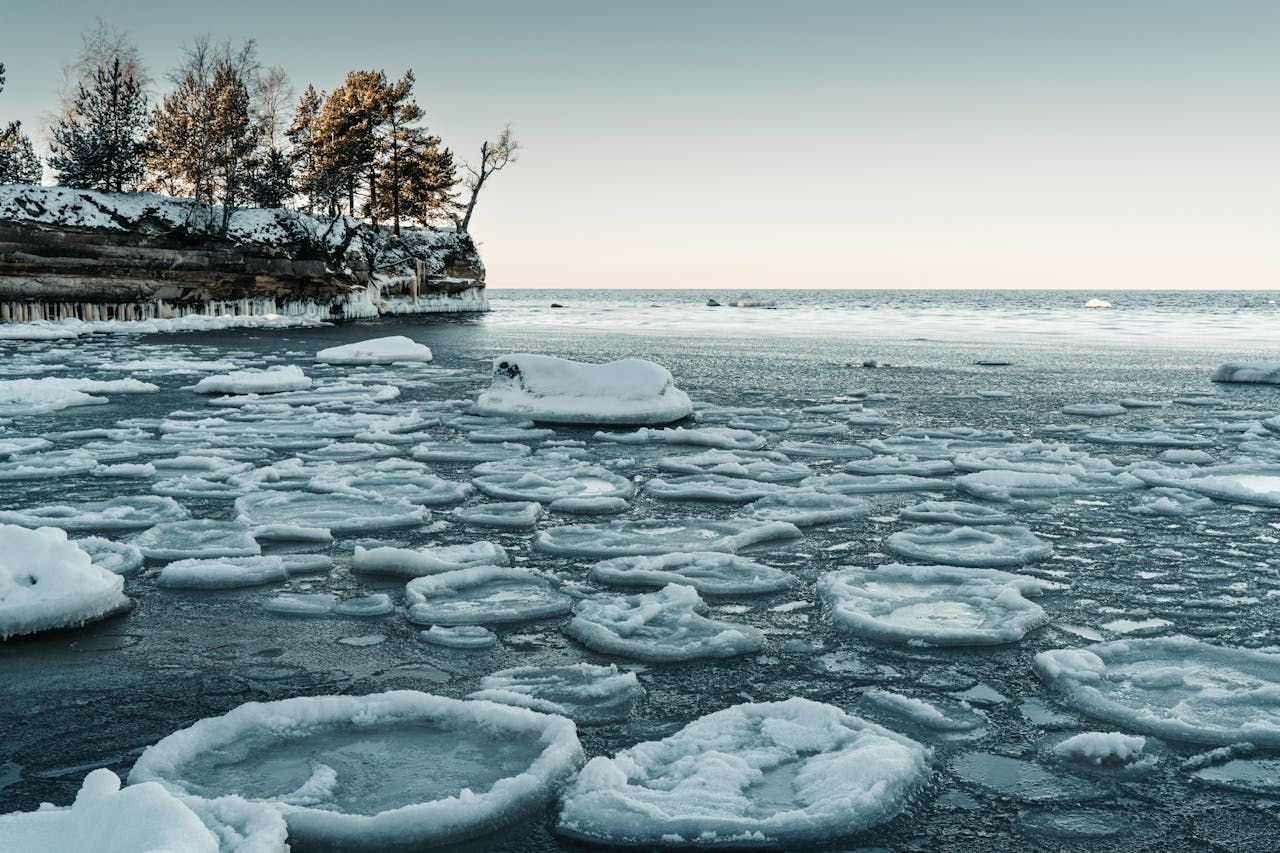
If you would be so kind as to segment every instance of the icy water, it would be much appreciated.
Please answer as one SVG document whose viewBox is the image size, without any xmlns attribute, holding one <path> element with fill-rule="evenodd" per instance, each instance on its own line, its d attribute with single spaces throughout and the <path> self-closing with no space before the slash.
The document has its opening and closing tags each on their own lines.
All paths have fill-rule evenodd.
<svg viewBox="0 0 1280 853">
<path fill-rule="evenodd" d="M 348 571 L 355 544 L 412 546 L 494 540 L 512 552 L 514 564 L 553 573 L 578 595 L 596 591 L 585 573 L 595 560 L 547 555 L 530 548 L 534 532 L 470 527 L 451 522 L 448 507 L 436 509 L 427 525 L 340 536 L 331 545 L 264 545 L 264 553 L 323 552 L 335 559 L 332 572 L 220 593 L 160 589 L 146 573 L 126 579 L 133 613 L 74 631 L 0 644 L 0 813 L 72 800 L 86 772 L 102 765 L 124 775 L 142 750 L 171 732 L 251 700 L 408 688 L 463 698 L 494 670 L 515 666 L 610 662 L 637 673 L 647 693 L 626 722 L 579 727 L 588 757 L 669 736 L 699 716 L 742 702 L 804 697 L 831 703 L 934 748 L 932 780 L 892 822 L 829 849 L 885 848 L 920 850 L 1275 849 L 1280 833 L 1280 802 L 1265 750 L 1235 761 L 1183 764 L 1210 746 L 1148 736 L 1142 764 L 1121 767 L 1065 761 L 1052 748 L 1075 732 L 1126 730 L 1072 710 L 1031 671 L 1035 653 L 1119 638 L 1184 634 L 1253 650 L 1280 647 L 1280 516 L 1273 510 L 1224 500 L 1179 516 L 1135 513 L 1149 489 L 1098 490 L 990 505 L 1054 546 L 1052 556 L 1020 571 L 1068 587 L 1036 596 L 1049 621 L 1017 642 L 985 647 L 934 647 L 878 642 L 838 629 L 817 601 L 816 581 L 830 570 L 903 561 L 883 547 L 888 536 L 917 526 L 898 513 L 924 500 L 977 500 L 940 475 L 937 488 L 860 495 L 872 505 L 866 518 L 805 528 L 805 537 L 745 554 L 800 578 L 795 589 L 752 596 L 707 596 L 710 618 L 743 623 L 765 632 L 763 652 L 720 660 L 645 665 L 592 652 L 561 633 L 567 617 L 492 627 L 501 641 L 493 648 L 461 651 L 423 643 L 405 615 L 403 581 Z M 1269 293 L 1157 294 L 755 293 L 779 301 L 779 311 L 703 307 L 708 296 L 728 302 L 737 292 L 493 292 L 491 316 L 392 319 L 322 328 L 158 336 L 94 336 L 68 342 L 0 343 L 0 378 L 36 375 L 142 379 L 162 386 L 158 394 L 107 394 L 110 403 L 11 418 L 0 437 L 45 436 L 61 450 L 96 440 L 59 434 L 126 423 L 154 433 L 161 419 L 235 415 L 185 388 L 203 374 L 126 373 L 112 366 L 131 361 L 222 360 L 244 367 L 297 363 L 321 385 L 342 379 L 398 386 L 397 400 L 325 404 L 333 413 L 402 413 L 429 403 L 471 397 L 488 383 L 488 361 L 505 352 L 534 351 L 592 362 L 631 356 L 656 360 L 704 407 L 754 407 L 791 422 L 838 422 L 801 409 L 856 400 L 878 416 L 850 420 L 848 433 L 823 438 L 757 428 L 768 441 L 870 442 L 954 427 L 977 429 L 1000 445 L 1043 440 L 1123 466 L 1156 459 L 1167 447 L 1092 442 L 1085 432 L 1170 431 L 1192 437 L 1215 462 L 1280 460 L 1280 438 L 1255 425 L 1280 412 L 1280 387 L 1211 384 L 1212 368 L 1229 359 L 1280 360 L 1280 317 Z M 2 482 L 5 508 L 150 493 L 154 481 L 81 475 Z M 430 366 L 341 368 L 311 365 L 311 354 L 324 347 L 395 333 L 429 344 L 436 356 Z M 262 604 L 282 592 L 391 593 L 398 610 L 373 618 L 282 616 Z M 644 481 L 659 475 L 660 460 L 701 449 L 593 442 L 594 428 L 556 428 L 556 438 L 583 440 L 590 455 Z M 642 489 L 622 518 L 735 517 L 740 505 L 658 500 Z M 484 846 L 525 851 L 579 848 L 552 833 L 554 809 Z M 975 723 L 950 730 L 925 726 L 882 697 L 885 692 L 923 700 Z M 1166 404 L 1099 419 L 1061 414 L 1063 407 L 1133 398 Z M 230 499 L 180 497 L 196 518 L 232 519 Z M 301 452 L 246 437 L 237 444 L 260 451 L 259 467 Z M 763 800 L 786 800 L 785 768 L 759 785 Z M 795 457 L 819 474 L 843 472 L 846 459 Z M 470 464 L 432 464 L 434 474 L 465 482 Z M 609 521 L 552 512 L 537 526 Z M 466 432 L 437 425 L 418 438 L 465 439 Z M 1110 313 L 1080 308 L 1092 295 L 1112 300 Z M 281 758 L 282 786 L 306 772 Z M 304 425 L 315 413 L 285 412 Z"/>
</svg>

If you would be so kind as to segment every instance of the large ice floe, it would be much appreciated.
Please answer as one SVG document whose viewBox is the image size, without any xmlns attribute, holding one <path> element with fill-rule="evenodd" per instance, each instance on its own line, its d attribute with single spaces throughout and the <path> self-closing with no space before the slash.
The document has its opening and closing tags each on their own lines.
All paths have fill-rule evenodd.
<svg viewBox="0 0 1280 853">
<path fill-rule="evenodd" d="M 429 513 L 423 506 L 396 499 L 387 500 L 351 494 L 314 494 L 295 492 L 263 492 L 249 494 L 237 499 L 235 506 L 240 521 L 251 528 L 256 539 L 324 541 L 338 535 L 415 526 L 425 521 Z"/>
<path fill-rule="evenodd" d="M 1187 636 L 1111 641 L 1077 649 L 1056 649 L 1036 655 L 1034 671 L 1057 692 L 1063 702 L 1091 716 L 1140 732 L 1165 738 L 1216 745 L 1246 742 L 1272 749 L 1280 746 L 1280 654 L 1210 644 Z"/>
<path fill-rule="evenodd" d="M 541 531 L 535 540 L 536 550 L 559 555 L 603 558 L 634 555 L 659 555 L 681 550 L 734 553 L 755 545 L 798 538 L 803 535 L 795 525 L 785 522 L 741 521 L 699 518 L 686 518 L 675 520 L 654 519 L 593 524 L 565 525 Z"/>
<path fill-rule="evenodd" d="M 591 725 L 625 721 L 630 718 L 633 707 L 646 694 L 634 672 L 619 670 L 616 665 L 602 666 L 584 663 L 550 666 L 528 666 L 502 670 L 484 677 L 480 683 L 480 688 L 467 698 L 486 700 L 569 717 L 579 724 Z"/>
<path fill-rule="evenodd" d="M 204 719 L 159 741 L 140 756 L 129 775 L 130 787 L 154 781 L 192 805 L 208 807 L 235 797 L 267 807 L 284 816 L 290 843 L 309 849 L 406 849 L 459 843 L 500 829 L 545 807 L 562 781 L 580 764 L 582 754 L 573 722 L 563 717 L 482 701 L 460 701 L 410 690 L 362 696 L 317 696 L 242 705 L 222 716 Z"/>
<path fill-rule="evenodd" d="M 1280 385 L 1280 362 L 1228 362 L 1219 366 L 1210 377 L 1212 381 L 1222 383 L 1247 383 Z"/>
<path fill-rule="evenodd" d="M 1220 500 L 1269 507 L 1280 507 L 1280 463 L 1238 463 L 1214 466 L 1175 468 L 1134 468 L 1134 475 L 1149 485 L 1175 488 L 1196 493 Z"/>
<path fill-rule="evenodd" d="M 112 531 L 143 530 L 163 521 L 180 521 L 190 517 L 190 513 L 173 499 L 168 497 L 138 496 L 113 498 L 100 501 L 89 501 L 76 504 L 57 504 L 14 510 L 0 511 L 0 523 L 32 527 L 57 527 L 70 531 Z"/>
<path fill-rule="evenodd" d="M 366 365 L 400 363 L 428 362 L 432 360 L 432 353 L 428 347 L 403 336 L 388 336 L 324 349 L 317 352 L 314 358 L 315 362 L 334 365 Z"/>
<path fill-rule="evenodd" d="M 196 393 L 207 394 L 270 394 L 289 391 L 300 391 L 310 389 L 313 381 L 304 374 L 300 368 L 294 365 L 274 367 L 266 370 L 253 370 L 235 371 L 225 374 L 204 377 L 192 388 Z"/>
<path fill-rule="evenodd" d="M 1006 525 L 989 525 L 974 527 L 938 524 L 920 526 L 891 534 L 884 542 L 885 549 L 898 556 L 917 561 L 978 568 L 1000 568 L 1015 567 L 1039 561 L 1051 556 L 1053 548 L 1052 544 L 1036 536 L 1025 527 Z"/>
<path fill-rule="evenodd" d="M 417 624 L 447 626 L 515 622 L 546 618 L 568 614 L 572 604 L 571 599 L 559 591 L 546 579 L 523 569 L 495 566 L 476 566 L 416 578 L 408 582 L 405 587 L 409 620 Z"/>
<path fill-rule="evenodd" d="M 598 652 L 652 662 L 684 661 L 707 658 L 721 658 L 757 652 L 763 647 L 763 635 L 758 629 L 745 625 L 709 619 L 700 614 L 706 607 L 694 587 L 672 583 L 655 592 L 625 596 L 602 596 L 581 600 L 574 608 L 574 617 L 565 628 L 566 633 Z"/>
<path fill-rule="evenodd" d="M 44 376 L 43 377 L 0 380 L 0 417 L 42 414 L 78 406 L 107 404 L 108 399 L 97 394 L 118 393 L 145 393 L 159 391 L 159 386 L 134 379 L 102 380 Z"/>
<path fill-rule="evenodd" d="M 89 554 L 68 538 L 64 530 L 46 527 L 32 530 L 14 525 L 0 525 L 0 640 L 47 630 L 73 628 L 125 611 L 132 605 L 124 594 L 123 577 L 93 563 Z"/>
<path fill-rule="evenodd" d="M 799 698 L 779 702 L 741 704 L 701 717 L 664 740 L 640 743 L 613 756 L 592 758 L 564 793 L 556 830 L 567 836 L 609 846 L 663 847 L 800 848 L 828 845 L 894 818 L 930 777 L 931 751 L 918 743 L 830 705 Z"/>
<path fill-rule="evenodd" d="M 686 552 L 646 556 L 619 557 L 597 563 L 589 570 L 591 579 L 604 584 L 623 587 L 661 587 L 673 582 L 689 586 L 704 594 L 749 594 L 775 592 L 793 587 L 798 580 L 789 573 L 740 556 L 718 552 Z"/>
<path fill-rule="evenodd" d="M 829 573 L 819 578 L 818 591 L 837 625 L 858 635 L 881 641 L 938 645 L 985 645 L 1015 642 L 1048 620 L 1042 608 L 1023 596 L 1062 588 L 1060 584 L 1000 571 L 940 566 L 909 566 L 889 563 L 875 569 L 849 568 Z"/>
<path fill-rule="evenodd" d="M 539 422 L 564 423 L 649 425 L 676 422 L 692 413 L 692 404 L 687 394 L 676 388 L 671 373 L 658 364 L 638 359 L 627 359 L 601 364 L 591 364 L 526 353 L 515 353 L 494 358 L 491 386 L 478 396 L 475 408 L 480 414 L 527 417 Z"/>
</svg>

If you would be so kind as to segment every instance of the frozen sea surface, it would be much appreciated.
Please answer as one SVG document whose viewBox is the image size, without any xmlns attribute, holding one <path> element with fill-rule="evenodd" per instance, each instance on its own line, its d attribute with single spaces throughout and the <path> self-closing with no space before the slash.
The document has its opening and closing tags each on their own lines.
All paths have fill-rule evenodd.
<svg viewBox="0 0 1280 853">
<path fill-rule="evenodd" d="M 613 756 L 640 743 L 670 738 L 701 717 L 741 703 L 779 702 L 798 696 L 838 707 L 932 748 L 932 777 L 893 820 L 829 847 L 923 850 L 1274 849 L 1280 834 L 1280 787 L 1274 784 L 1275 749 L 1216 748 L 1129 726 L 1119 714 L 1097 719 L 1032 669 L 1036 654 L 1109 642 L 1184 635 L 1209 643 L 1266 652 L 1280 648 L 1280 512 L 1268 506 L 1214 498 L 1171 516 L 1142 512 L 1154 489 L 1105 487 L 1114 470 L 1280 463 L 1280 388 L 1216 384 L 1209 377 L 1225 361 L 1276 361 L 1276 294 L 771 294 L 779 310 L 704 308 L 707 293 L 494 292 L 488 317 L 401 318 L 335 327 L 0 342 L 0 377 L 132 378 L 126 364 L 217 363 L 219 372 L 301 366 L 314 385 L 304 398 L 225 407 L 189 390 L 191 373 L 138 372 L 158 393 L 105 395 L 105 403 L 7 417 L 0 430 L 6 511 L 155 495 L 158 476 L 112 476 L 73 451 L 86 445 L 168 443 L 176 455 L 216 458 L 177 501 L 196 519 L 236 521 L 235 497 L 244 489 L 302 490 L 312 480 L 364 488 L 375 465 L 388 458 L 417 459 L 443 480 L 467 485 L 499 445 L 466 445 L 477 424 L 457 419 L 488 381 L 493 356 L 533 351 L 592 362 L 634 357 L 659 361 L 706 416 L 683 427 L 746 429 L 771 450 L 805 445 L 792 459 L 821 476 L 845 475 L 849 461 L 894 455 L 901 461 L 1003 459 L 1011 470 L 1065 477 L 1086 485 L 995 503 L 950 488 L 957 475 L 939 475 L 937 490 L 859 493 L 867 512 L 747 549 L 739 555 L 794 576 L 798 584 L 772 593 L 705 596 L 706 617 L 762 631 L 762 652 L 679 663 L 645 663 L 592 652 L 562 632 L 569 615 L 491 626 L 498 642 L 478 649 L 426 643 L 406 614 L 405 577 L 350 571 L 354 546 L 423 549 L 490 541 L 504 548 L 513 567 L 531 571 L 571 599 L 619 594 L 589 577 L 595 557 L 534 549 L 537 533 L 565 524 L 748 518 L 740 504 L 656 499 L 642 484 L 672 474 L 663 461 L 707 453 L 704 446 L 596 441 L 597 426 L 562 426 L 510 454 L 568 454 L 640 485 L 619 515 L 588 517 L 549 510 L 529 529 L 476 528 L 434 508 L 416 525 L 333 532 L 333 541 L 260 541 L 264 555 L 324 554 L 333 570 L 232 590 L 172 590 L 155 583 L 155 560 L 123 579 L 133 611 L 80 629 L 0 643 L 0 684 L 23 701 L 0 701 L 0 813 L 72 801 L 89 771 L 104 765 L 124 778 L 146 745 L 248 701 L 410 689 L 464 699 L 502 669 L 593 664 L 635 673 L 644 691 L 627 717 L 579 730 L 587 757 Z M 1063 586 L 1035 598 L 1048 622 L 1005 646 L 943 648 L 877 641 L 840 629 L 818 603 L 817 580 L 828 571 L 901 562 L 883 544 L 893 534 L 974 515 L 938 504 L 962 499 L 1003 514 L 1053 547 L 1050 557 L 1013 570 Z M 431 347 L 433 362 L 343 367 L 313 363 L 319 350 L 395 334 Z M 281 614 L 262 605 L 283 595 L 328 595 L 342 601 L 388 593 L 396 610 L 382 616 Z M 531 851 L 585 848 L 557 833 L 554 806 L 474 848 Z M 1056 749 L 1075 734 L 1118 732 L 1147 739 L 1133 762 L 1073 760 Z M 280 463 L 333 444 L 383 444 L 391 456 L 357 460 L 337 454 Z M 274 784 L 294 786 L 307 768 L 275 753 L 263 755 Z M 1160 657 L 1149 655 L 1153 677 L 1140 700 L 1178 694 Z M 1150 400 L 1103 421 L 1062 413 L 1069 406 L 1116 404 Z M 356 756 L 393 755 L 402 744 L 353 740 L 343 748 Z M 1211 461 L 1172 463 L 1159 457 L 1171 446 L 1196 447 Z M 350 385 L 395 386 L 400 396 L 352 391 Z M 1090 295 L 1111 300 L 1112 312 L 1083 311 Z M 477 784 L 508 758 L 477 761 Z M 93 534 L 128 543 L 139 533 L 113 529 Z M 1155 442 L 1093 442 L 1099 432 Z M 1267 661 L 1250 678 L 1273 681 Z M 471 494 L 465 506 L 494 502 Z M 1200 678 L 1189 664 L 1178 678 Z"/>
</svg>

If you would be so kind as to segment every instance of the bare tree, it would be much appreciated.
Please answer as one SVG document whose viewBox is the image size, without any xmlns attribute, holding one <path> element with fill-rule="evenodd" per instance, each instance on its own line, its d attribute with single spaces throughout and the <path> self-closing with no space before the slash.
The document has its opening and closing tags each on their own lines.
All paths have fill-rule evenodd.
<svg viewBox="0 0 1280 853">
<path fill-rule="evenodd" d="M 501 132 L 495 144 L 485 140 L 481 147 L 481 157 L 477 166 L 463 163 L 468 175 L 465 183 L 470 191 L 470 197 L 465 207 L 463 215 L 454 219 L 459 233 L 467 233 L 480 191 L 489 177 L 517 160 L 520 146 L 513 135 L 509 124 Z"/>
<path fill-rule="evenodd" d="M 255 102 L 254 107 L 255 118 L 261 130 L 263 143 L 270 148 L 277 148 L 281 145 L 284 128 L 288 126 L 295 93 L 285 69 L 279 66 L 271 66 L 260 71 L 254 81 L 253 94 Z"/>
<path fill-rule="evenodd" d="M 130 40 L 126 32 L 110 26 L 98 17 L 94 29 L 83 34 L 81 49 L 75 60 L 63 66 L 58 111 L 51 121 L 62 118 L 74 118 L 76 114 L 76 103 L 81 87 L 91 87 L 99 69 L 110 69 L 118 60 L 123 77 L 144 92 L 148 91 L 152 80 L 141 60 L 138 49 Z"/>
</svg>

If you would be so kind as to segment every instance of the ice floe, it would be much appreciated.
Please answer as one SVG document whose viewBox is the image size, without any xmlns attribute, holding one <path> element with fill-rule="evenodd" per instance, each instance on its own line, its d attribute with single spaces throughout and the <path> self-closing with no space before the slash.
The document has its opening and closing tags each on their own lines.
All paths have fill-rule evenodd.
<svg viewBox="0 0 1280 853">
<path fill-rule="evenodd" d="M 593 725 L 624 721 L 630 718 L 633 707 L 646 694 L 634 672 L 619 670 L 616 665 L 602 666 L 584 663 L 553 666 L 529 666 L 502 670 L 484 677 L 480 683 L 480 688 L 467 698 L 486 700 L 568 717 L 583 725 Z"/>
<path fill-rule="evenodd" d="M 783 441 L 777 447 L 778 451 L 788 456 L 815 458 L 846 459 L 858 459 L 869 458 L 875 455 L 873 451 L 859 445 L 840 445 L 810 442 Z"/>
<path fill-rule="evenodd" d="M 657 463 L 660 470 L 682 474 L 701 474 L 743 478 L 762 482 L 779 483 L 798 481 L 814 473 L 807 465 L 791 462 L 785 454 L 773 451 L 746 451 L 708 450 L 700 453 L 665 457 Z"/>
<path fill-rule="evenodd" d="M 313 381 L 304 374 L 299 367 L 291 365 L 274 367 L 266 370 L 255 370 L 235 371 L 230 373 L 204 377 L 192 388 L 196 393 L 209 394 L 270 394 L 288 391 L 300 391 L 310 389 Z"/>
<path fill-rule="evenodd" d="M 309 541 L 326 541 L 333 536 L 384 529 L 415 526 L 424 522 L 428 516 L 428 510 L 421 506 L 397 499 L 388 500 L 351 494 L 313 494 L 294 492 L 264 492 L 249 494 L 237 499 L 235 505 L 239 520 L 253 529 L 254 538 Z"/>
<path fill-rule="evenodd" d="M 74 628 L 127 610 L 131 605 L 130 599 L 123 594 L 123 577 L 93 563 L 89 553 L 68 539 L 65 530 L 48 527 L 33 529 L 4 524 L 0 528 L 0 640 L 47 630 Z"/>
<path fill-rule="evenodd" d="M 926 501 L 903 509 L 900 514 L 902 520 L 928 524 L 952 524 L 972 527 L 990 525 L 1007 525 L 1014 522 L 1014 517 L 991 507 L 959 501 Z"/>
<path fill-rule="evenodd" d="M 803 487 L 819 491 L 846 495 L 909 492 L 936 492 L 955 490 L 955 483 L 948 479 L 900 474 L 868 475 L 864 476 L 848 474 L 829 474 L 807 478 L 799 483 Z"/>
<path fill-rule="evenodd" d="M 860 498 L 836 493 L 829 493 L 807 488 L 794 488 L 768 495 L 752 503 L 744 512 L 750 517 L 762 520 L 787 522 L 801 527 L 836 523 L 863 517 L 868 513 L 869 507 L 866 501 Z"/>
<path fill-rule="evenodd" d="M 979 527 L 940 525 L 923 525 L 892 534 L 884 541 L 885 548 L 896 555 L 917 561 L 978 568 L 1000 568 L 1021 566 L 1047 558 L 1054 552 L 1052 544 L 1039 538 L 1025 527 L 1005 525 L 987 525 Z"/>
<path fill-rule="evenodd" d="M 665 443 L 671 445 L 687 445 L 729 450 L 758 450 L 766 446 L 768 440 L 753 432 L 722 427 L 688 428 L 683 427 L 655 429 L 645 427 L 631 433 L 616 433 L 596 432 L 594 438 L 598 440 L 627 444 Z"/>
<path fill-rule="evenodd" d="M 133 542 L 148 559 L 167 561 L 221 557 L 243 557 L 260 555 L 261 549 L 248 527 L 236 522 L 204 519 L 159 523 L 139 535 Z"/>
<path fill-rule="evenodd" d="M 569 613 L 572 601 L 544 578 L 522 569 L 493 566 L 477 566 L 437 574 L 421 576 L 408 582 L 405 586 L 409 620 L 416 624 L 449 626 L 513 622 L 547 618 Z"/>
<path fill-rule="evenodd" d="M 1124 765 L 1132 763 L 1142 755 L 1146 742 L 1144 737 L 1124 734 L 1120 732 L 1084 732 L 1066 738 L 1053 747 L 1053 752 L 1056 756 L 1069 760 L 1082 762 L 1098 766 L 1105 764 L 1112 765 Z"/>
<path fill-rule="evenodd" d="M 337 365 L 362 365 L 428 362 L 432 360 L 431 350 L 426 346 L 415 342 L 405 336 L 389 336 L 323 349 L 316 353 L 314 359 L 318 363 Z"/>
<path fill-rule="evenodd" d="M 704 594 L 748 594 L 774 592 L 790 588 L 797 583 L 797 579 L 789 573 L 740 556 L 717 552 L 684 552 L 647 556 L 618 557 L 592 565 L 589 576 L 597 582 L 615 586 L 648 586 L 661 587 L 673 582 L 689 586 Z"/>
<path fill-rule="evenodd" d="M 0 524 L 15 524 L 26 527 L 57 527 L 70 531 L 120 531 L 145 529 L 163 521 L 176 521 L 190 518 L 190 513 L 175 501 L 166 497 L 139 496 L 113 498 L 100 501 L 89 501 L 76 504 L 60 504 L 32 507 L 21 510 L 0 511 Z"/>
<path fill-rule="evenodd" d="M 858 635 L 881 641 L 938 645 L 983 645 L 1015 642 L 1048 620 L 1042 608 L 1023 597 L 1061 588 L 1058 584 L 999 571 L 936 566 L 910 566 L 891 564 L 874 569 L 848 568 L 829 573 L 819 579 L 818 590 L 837 625 Z"/>
<path fill-rule="evenodd" d="M 458 570 L 475 566 L 505 566 L 509 564 L 508 552 L 500 545 L 486 541 L 459 545 L 416 548 L 382 547 L 367 548 L 357 545 L 352 558 L 351 567 L 353 572 L 395 575 L 409 578 Z"/>
<path fill-rule="evenodd" d="M 483 494 L 499 500 L 549 502 L 564 498 L 583 498 L 606 497 L 628 499 L 635 493 L 635 486 L 630 480 L 602 467 L 569 460 L 536 457 L 485 463 L 475 467 L 472 483 Z"/>
<path fill-rule="evenodd" d="M 758 500 L 763 497 L 787 490 L 787 486 L 778 484 L 713 474 L 691 474 L 667 478 L 653 478 L 644 484 L 645 493 L 660 500 L 681 501 L 706 501 L 724 503 L 744 503 Z"/>
<path fill-rule="evenodd" d="M 1132 474 L 1148 484 L 1185 490 L 1221 500 L 1268 507 L 1280 507 L 1280 464 L 1266 463 L 1239 463 L 1214 466 L 1179 468 L 1135 468 Z"/>
<path fill-rule="evenodd" d="M 496 645 L 498 641 L 497 636 L 490 630 L 482 626 L 462 625 L 460 626 L 434 626 L 419 633 L 422 640 L 434 645 L 458 649 L 475 649 L 488 648 Z"/>
<path fill-rule="evenodd" d="M 94 564 L 115 574 L 128 575 L 140 569 L 145 559 L 140 549 L 133 544 L 113 541 L 105 538 L 93 536 L 78 539 L 74 542 L 89 554 Z"/>
<path fill-rule="evenodd" d="M 566 633 L 596 651 L 650 662 L 665 662 L 727 657 L 758 652 L 763 646 L 763 635 L 758 629 L 745 625 L 708 619 L 700 614 L 706 607 L 694 587 L 672 583 L 655 592 L 625 596 L 602 596 L 581 600 L 574 608 L 574 616 L 565 629 Z"/>
<path fill-rule="evenodd" d="M 782 702 L 741 704 L 701 717 L 663 740 L 638 744 L 611 757 L 594 757 L 564 793 L 556 830 L 564 835 L 598 844 L 644 847 L 758 847 L 799 849 L 828 844 L 893 819 L 929 780 L 932 752 L 914 741 L 829 705 L 794 697 Z"/>
<path fill-rule="evenodd" d="M 1219 366 L 1210 377 L 1212 381 L 1222 383 L 1246 383 L 1280 385 L 1280 362 L 1228 362 Z"/>
<path fill-rule="evenodd" d="M 711 519 L 686 518 L 677 520 L 650 519 L 646 520 L 560 526 L 541 531 L 535 541 L 535 548 L 544 552 L 569 556 L 608 558 L 616 556 L 666 554 L 675 550 L 736 552 L 754 545 L 798 538 L 803 535 L 795 525 L 784 522 L 734 521 Z"/>
<path fill-rule="evenodd" d="M 44 414 L 79 406 L 105 404 L 108 398 L 95 394 L 124 393 L 145 393 L 159 391 L 159 386 L 134 379 L 100 380 L 45 376 L 44 377 L 0 380 L 0 417 Z"/>
<path fill-rule="evenodd" d="M 544 512 L 542 504 L 535 501 L 512 501 L 488 503 L 471 506 L 458 507 L 452 511 L 452 516 L 461 523 L 476 526 L 495 528 L 526 529 L 535 527 Z"/>
<path fill-rule="evenodd" d="M 238 557 L 204 558 L 176 560 L 164 566 L 156 578 L 157 586 L 173 589 L 227 589 L 266 584 L 285 580 L 289 575 L 284 561 L 279 556 L 245 556 Z"/>
</svg>

